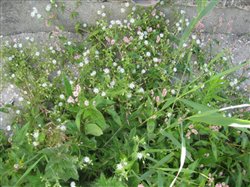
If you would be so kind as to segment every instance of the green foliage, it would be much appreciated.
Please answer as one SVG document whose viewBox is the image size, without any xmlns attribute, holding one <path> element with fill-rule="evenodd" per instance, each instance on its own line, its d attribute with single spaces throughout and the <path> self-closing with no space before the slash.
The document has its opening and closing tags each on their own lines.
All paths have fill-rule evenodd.
<svg viewBox="0 0 250 187">
<path fill-rule="evenodd" d="M 201 33 L 193 30 L 199 21 L 215 6 L 217 1 L 198 1 L 198 16 L 189 23 L 184 14 L 176 14 L 175 23 L 167 23 L 164 14 L 157 7 L 132 9 L 125 20 L 108 21 L 105 17 L 105 8 L 100 10 L 102 18 L 93 26 L 88 28 L 79 20 L 77 11 L 80 1 L 77 1 L 76 7 L 70 15 L 76 22 L 75 29 L 78 34 L 88 33 L 83 41 L 73 41 L 62 35 L 55 35 L 56 31 L 50 34 L 59 41 L 45 46 L 40 46 L 29 39 L 22 44 L 18 42 L 5 42 L 0 52 L 5 62 L 2 70 L 4 81 L 15 85 L 22 90 L 22 107 L 9 104 L 1 106 L 0 110 L 6 112 L 13 110 L 18 114 L 10 127 L 9 134 L 0 131 L 0 186 L 7 186 L 115 186 L 119 187 L 134 186 L 214 186 L 218 185 L 231 186 L 247 186 L 250 182 L 250 148 L 248 143 L 250 138 L 248 127 L 250 120 L 247 94 L 239 87 L 244 78 L 238 78 L 232 73 L 248 66 L 250 62 L 245 62 L 237 66 L 231 67 L 224 52 L 208 56 L 206 47 L 198 37 Z M 57 23 L 53 19 L 65 11 L 69 11 L 63 3 L 51 1 L 51 9 L 48 13 L 48 22 Z M 225 109 L 226 106 L 246 104 L 237 108 Z M 240 129 L 232 128 L 236 123 Z"/>
</svg>

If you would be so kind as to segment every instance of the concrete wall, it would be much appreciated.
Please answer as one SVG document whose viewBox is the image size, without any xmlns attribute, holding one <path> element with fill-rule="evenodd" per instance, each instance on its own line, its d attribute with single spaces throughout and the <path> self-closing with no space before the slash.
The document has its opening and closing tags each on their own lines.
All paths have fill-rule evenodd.
<svg viewBox="0 0 250 187">
<path fill-rule="evenodd" d="M 0 15 L 1 26 L 0 33 L 2 35 L 8 35 L 21 33 L 25 33 L 46 32 L 52 29 L 45 26 L 44 21 L 33 18 L 29 15 L 32 11 L 32 7 L 36 7 L 41 15 L 46 15 L 45 8 L 49 1 L 43 0 L 0 0 L 0 6 L 1 10 Z M 250 11 L 247 9 L 242 9 L 231 7 L 227 8 L 216 8 L 204 19 L 205 31 L 211 33 L 234 33 L 240 35 L 250 33 Z M 105 2 L 100 3 L 95 0 L 90 1 L 82 0 L 82 5 L 77 9 L 80 14 L 80 20 L 89 24 L 94 24 L 98 16 L 96 12 L 101 9 L 101 5 L 105 5 L 109 13 L 108 18 L 111 19 L 119 19 L 125 16 L 119 12 L 122 5 L 121 0 L 116 0 Z M 66 26 L 67 31 L 73 31 L 74 25 L 69 18 L 69 14 L 67 11 L 66 14 L 59 16 L 59 22 Z M 191 18 L 196 15 L 196 7 L 182 3 L 187 6 L 179 5 L 174 8 L 181 9 L 185 9 L 187 13 L 187 16 Z M 75 1 L 68 1 L 64 0 L 66 7 L 70 10 L 74 8 Z M 170 17 L 173 8 L 166 7 L 162 10 Z M 184 2 L 186 0 L 181 0 Z"/>
</svg>

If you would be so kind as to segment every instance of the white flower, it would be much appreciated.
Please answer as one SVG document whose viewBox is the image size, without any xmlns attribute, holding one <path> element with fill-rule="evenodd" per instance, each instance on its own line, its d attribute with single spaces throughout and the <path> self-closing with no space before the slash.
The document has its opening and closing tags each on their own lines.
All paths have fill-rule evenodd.
<svg viewBox="0 0 250 187">
<path fill-rule="evenodd" d="M 86 28 L 87 26 L 86 22 L 85 24 L 84 22 L 83 27 Z"/>
<path fill-rule="evenodd" d="M 41 14 L 37 14 L 37 18 L 40 19 L 41 18 Z"/>
<path fill-rule="evenodd" d="M 100 7 L 103 9 L 105 9 L 105 6 L 103 5 Z"/>
<path fill-rule="evenodd" d="M 195 39 L 198 37 L 196 35 L 192 35 L 192 39 L 196 40 Z"/>
<path fill-rule="evenodd" d="M 102 97 L 106 96 L 106 92 L 103 91 L 101 94 L 101 96 L 104 96 Z"/>
<path fill-rule="evenodd" d="M 39 136 L 39 131 L 37 130 L 33 133 L 33 136 L 36 140 Z"/>
<path fill-rule="evenodd" d="M 59 69 L 57 72 L 58 77 L 61 73 L 61 71 Z"/>
<path fill-rule="evenodd" d="M 227 58 L 225 57 L 222 58 L 224 59 L 222 60 L 227 61 Z"/>
<path fill-rule="evenodd" d="M 143 74 L 146 73 L 146 70 L 142 69 L 141 73 Z"/>
<path fill-rule="evenodd" d="M 97 12 L 98 15 L 101 15 L 101 11 L 99 9 Z"/>
<path fill-rule="evenodd" d="M 144 42 L 145 45 L 148 45 L 149 43 L 146 39 Z"/>
<path fill-rule="evenodd" d="M 143 154 L 141 153 L 137 153 L 137 157 L 140 161 L 143 157 Z"/>
<path fill-rule="evenodd" d="M 59 99 L 65 99 L 65 97 L 62 93 L 59 97 L 61 98 Z"/>
<path fill-rule="evenodd" d="M 181 31 L 183 29 L 180 27 L 178 27 L 178 31 Z"/>
<path fill-rule="evenodd" d="M 176 92 L 173 88 L 171 91 L 172 96 L 173 95 L 177 94 L 176 93 Z"/>
<path fill-rule="evenodd" d="M 122 73 L 124 73 L 126 71 L 122 68 L 120 68 L 119 72 Z"/>
<path fill-rule="evenodd" d="M 53 58 L 52 63 L 55 65 L 57 61 L 54 59 Z"/>
<path fill-rule="evenodd" d="M 180 12 L 182 15 L 186 13 L 184 12 L 186 11 L 182 10 Z"/>
<path fill-rule="evenodd" d="M 61 131 L 66 131 L 66 126 L 65 125 L 61 125 L 60 128 Z"/>
<path fill-rule="evenodd" d="M 132 9 L 132 11 L 135 11 L 136 9 L 135 5 Z"/>
<path fill-rule="evenodd" d="M 93 92 L 97 94 L 98 92 L 99 94 L 99 89 L 98 88 L 94 88 L 93 91 Z"/>
<path fill-rule="evenodd" d="M 176 72 L 177 72 L 177 68 L 173 68 L 173 71 Z"/>
<path fill-rule="evenodd" d="M 33 146 L 35 146 L 35 147 L 39 145 L 39 143 L 35 141 L 34 143 L 33 141 Z"/>
<path fill-rule="evenodd" d="M 64 103 L 60 102 L 59 101 L 58 106 L 62 107 L 60 106 L 63 106 L 63 104 Z"/>
<path fill-rule="evenodd" d="M 35 12 L 31 12 L 30 16 L 31 14 L 31 17 L 35 17 L 36 13 Z"/>
<path fill-rule="evenodd" d="M 11 126 L 9 124 L 6 128 L 7 131 L 10 131 L 11 130 Z"/>
<path fill-rule="evenodd" d="M 146 52 L 146 56 L 149 57 L 151 56 L 151 53 L 150 52 Z"/>
<path fill-rule="evenodd" d="M 130 89 L 134 89 L 135 88 L 135 84 L 134 83 L 130 83 L 129 86 Z"/>
<path fill-rule="evenodd" d="M 154 59 L 153 57 L 153 62 L 155 62 L 155 63 L 159 61 L 159 59 L 155 57 Z"/>
<path fill-rule="evenodd" d="M 163 38 L 164 36 L 164 34 L 162 33 L 160 33 L 160 37 Z"/>
<path fill-rule="evenodd" d="M 81 67 L 83 67 L 84 63 L 83 65 L 83 62 L 80 62 L 79 65 Z"/>
<path fill-rule="evenodd" d="M 86 163 L 90 163 L 90 161 L 91 161 L 89 157 L 87 157 L 87 156 L 83 158 L 83 161 Z"/>
<path fill-rule="evenodd" d="M 46 88 L 44 87 L 47 87 L 47 83 L 43 83 L 42 86 L 42 87 Z"/>
<path fill-rule="evenodd" d="M 198 45 L 201 43 L 199 39 L 197 39 L 196 42 Z"/>
<path fill-rule="evenodd" d="M 107 68 L 106 68 L 103 70 L 105 74 L 109 74 L 110 70 Z"/>
<path fill-rule="evenodd" d="M 129 5 L 129 2 L 126 2 L 125 5 L 125 7 L 129 7 L 130 3 Z"/>
<path fill-rule="evenodd" d="M 116 167 L 117 169 L 118 170 L 122 170 L 123 168 L 123 166 L 120 162 L 119 165 L 118 163 Z"/>
<path fill-rule="evenodd" d="M 36 52 L 35 55 L 38 56 L 40 55 L 40 52 Z"/>
<path fill-rule="evenodd" d="M 32 8 L 34 13 L 37 13 L 38 12 L 36 7 L 34 7 Z"/>
<path fill-rule="evenodd" d="M 12 74 L 11 77 L 14 78 L 15 78 L 15 74 Z"/>
<path fill-rule="evenodd" d="M 15 170 L 19 169 L 19 164 L 14 164 L 13 168 L 14 166 L 14 169 L 17 169 Z"/>
<path fill-rule="evenodd" d="M 128 99 L 132 97 L 132 94 L 130 93 L 128 93 L 127 96 Z"/>
<path fill-rule="evenodd" d="M 187 47 L 187 44 L 185 43 L 183 43 L 183 47 Z"/>
<path fill-rule="evenodd" d="M 20 42 L 18 45 L 19 48 L 22 48 L 22 44 Z"/>
<path fill-rule="evenodd" d="M 96 74 L 96 71 L 92 71 L 90 75 L 93 76 L 97 75 Z"/>
<path fill-rule="evenodd" d="M 8 60 L 11 61 L 12 59 L 12 57 L 8 57 Z"/>
<path fill-rule="evenodd" d="M 106 13 L 102 13 L 101 16 L 104 17 L 106 16 Z"/>
<path fill-rule="evenodd" d="M 140 93 L 144 93 L 144 89 L 142 88 L 143 87 L 139 88 L 138 92 Z"/>
<path fill-rule="evenodd" d="M 34 40 L 33 36 L 31 39 L 30 37 L 30 41 L 33 42 Z"/>
<path fill-rule="evenodd" d="M 130 23 L 134 23 L 135 22 L 134 18 L 131 18 L 130 21 Z"/>
<path fill-rule="evenodd" d="M 48 4 L 45 9 L 47 9 L 45 10 L 49 12 L 51 9 L 51 4 Z"/>
<path fill-rule="evenodd" d="M 121 13 L 124 13 L 125 11 L 125 9 L 123 8 L 121 8 Z"/>
<path fill-rule="evenodd" d="M 25 99 L 23 97 L 19 97 L 19 101 L 21 102 Z"/>
<path fill-rule="evenodd" d="M 73 180 L 70 184 L 70 187 L 76 187 L 76 184 Z"/>
<path fill-rule="evenodd" d="M 87 100 L 85 100 L 84 103 L 85 106 L 89 106 L 89 101 Z"/>
<path fill-rule="evenodd" d="M 20 110 L 16 110 L 16 114 L 20 114 Z"/>
</svg>

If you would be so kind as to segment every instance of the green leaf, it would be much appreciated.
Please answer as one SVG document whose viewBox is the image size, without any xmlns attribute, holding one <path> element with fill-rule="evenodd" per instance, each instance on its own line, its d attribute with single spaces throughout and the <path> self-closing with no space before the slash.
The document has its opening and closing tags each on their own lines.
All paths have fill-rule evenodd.
<svg viewBox="0 0 250 187">
<path fill-rule="evenodd" d="M 88 134 L 96 136 L 99 136 L 103 134 L 103 132 L 101 128 L 95 124 L 86 124 L 85 127 L 85 133 Z"/>
<path fill-rule="evenodd" d="M 108 127 L 108 126 L 105 121 L 104 117 L 101 112 L 94 108 L 89 108 L 85 110 L 84 114 L 84 118 L 85 118 L 89 117 L 93 123 L 95 123 L 103 130 L 107 129 Z"/>
<path fill-rule="evenodd" d="M 207 111 L 212 109 L 206 106 L 192 101 L 185 99 L 180 99 L 180 101 L 184 103 L 186 105 L 190 107 L 191 107 L 197 111 L 201 111 L 202 112 Z"/>
<path fill-rule="evenodd" d="M 75 122 L 78 130 L 80 131 L 81 118 L 84 111 L 82 108 L 78 113 L 77 113 Z"/>
<path fill-rule="evenodd" d="M 66 76 L 65 74 L 63 77 L 63 81 L 65 88 L 66 95 L 68 96 L 68 97 L 72 95 L 72 90 L 71 85 L 69 81 Z"/>
<path fill-rule="evenodd" d="M 213 141 L 211 141 L 211 143 L 212 151 L 216 161 L 218 160 L 217 147 Z"/>
<path fill-rule="evenodd" d="M 110 114 L 115 122 L 120 126 L 122 126 L 122 122 L 119 115 L 117 113 L 114 109 L 109 109 L 107 110 L 108 114 Z"/>
</svg>

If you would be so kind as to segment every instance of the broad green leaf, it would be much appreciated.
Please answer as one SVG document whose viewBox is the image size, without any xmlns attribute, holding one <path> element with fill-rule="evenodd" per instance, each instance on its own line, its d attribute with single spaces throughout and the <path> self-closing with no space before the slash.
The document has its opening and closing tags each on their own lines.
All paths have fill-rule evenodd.
<svg viewBox="0 0 250 187">
<path fill-rule="evenodd" d="M 216 161 L 218 160 L 218 152 L 217 154 L 218 150 L 217 152 L 217 147 L 214 142 L 215 141 L 211 141 L 211 145 L 213 154 Z"/>
<path fill-rule="evenodd" d="M 99 136 L 103 134 L 103 132 L 101 128 L 95 124 L 86 124 L 85 127 L 85 133 L 88 134 L 96 136 Z"/>
<path fill-rule="evenodd" d="M 79 110 L 76 116 L 76 118 L 75 122 L 78 130 L 80 131 L 80 127 L 82 115 L 84 111 L 82 108 L 81 110 Z"/>
<path fill-rule="evenodd" d="M 114 109 L 109 109 L 107 110 L 108 114 L 110 114 L 115 122 L 120 126 L 122 126 L 122 123 L 120 117 Z"/>
<path fill-rule="evenodd" d="M 108 126 L 105 121 L 104 117 L 101 112 L 94 108 L 89 108 L 85 110 L 84 114 L 84 118 L 89 117 L 91 119 L 92 123 L 94 123 L 98 125 L 102 130 L 106 130 L 104 129 L 108 128 Z"/>
<path fill-rule="evenodd" d="M 185 99 L 180 99 L 181 103 L 182 102 L 186 105 L 193 108 L 194 109 L 198 111 L 204 112 L 205 111 L 211 110 L 212 109 L 206 106 L 192 101 Z"/>
<path fill-rule="evenodd" d="M 176 98 L 168 98 L 161 109 L 161 110 L 165 110 L 167 108 L 177 100 Z"/>
<path fill-rule="evenodd" d="M 68 96 L 68 97 L 72 95 L 72 90 L 71 85 L 69 81 L 66 76 L 65 74 L 63 77 L 63 81 L 65 88 L 66 95 Z"/>
</svg>

